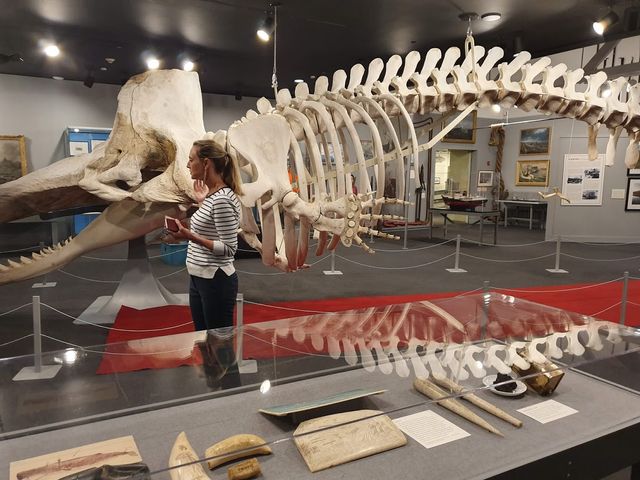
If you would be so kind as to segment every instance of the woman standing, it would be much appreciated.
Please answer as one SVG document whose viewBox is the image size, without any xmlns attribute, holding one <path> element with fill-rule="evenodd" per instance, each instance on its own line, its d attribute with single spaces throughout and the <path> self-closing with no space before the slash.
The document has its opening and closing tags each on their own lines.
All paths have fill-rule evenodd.
<svg viewBox="0 0 640 480">
<path fill-rule="evenodd" d="M 190 229 L 179 224 L 179 231 L 172 236 L 189 240 L 186 263 L 190 278 L 189 298 L 192 317 L 196 330 L 214 329 L 233 325 L 233 313 L 238 287 L 238 280 L 233 263 L 238 244 L 237 237 L 241 207 L 236 195 L 241 193 L 239 172 L 233 161 L 222 146 L 212 140 L 195 141 L 189 155 L 188 165 L 200 207 L 190 219 Z"/>
</svg>

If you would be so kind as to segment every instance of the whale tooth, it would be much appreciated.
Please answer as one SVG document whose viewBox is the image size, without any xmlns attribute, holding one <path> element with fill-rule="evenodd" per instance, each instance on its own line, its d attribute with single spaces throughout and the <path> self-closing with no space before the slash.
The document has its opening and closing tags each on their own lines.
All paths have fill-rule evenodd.
<svg viewBox="0 0 640 480">
<path fill-rule="evenodd" d="M 60 242 L 58 242 L 54 248 L 55 249 L 62 249 L 62 246 Z"/>
<path fill-rule="evenodd" d="M 32 255 L 32 256 L 34 260 L 38 260 L 44 257 L 43 256 L 41 253 L 37 252 L 33 252 Z"/>
<path fill-rule="evenodd" d="M 22 256 L 20 258 L 21 263 L 23 264 L 27 264 L 34 263 L 32 262 L 34 261 L 29 258 Z"/>
<path fill-rule="evenodd" d="M 13 268 L 18 268 L 22 265 L 19 263 L 9 259 L 8 261 L 8 265 Z"/>
<path fill-rule="evenodd" d="M 74 237 L 70 236 L 65 240 L 64 245 L 66 245 L 71 242 L 71 241 L 73 238 Z"/>
<path fill-rule="evenodd" d="M 0 263 L 0 272 L 6 272 L 10 270 L 10 268 Z"/>
<path fill-rule="evenodd" d="M 49 247 L 46 247 L 41 251 L 45 254 L 50 254 L 54 252 L 54 250 L 53 249 Z"/>
</svg>

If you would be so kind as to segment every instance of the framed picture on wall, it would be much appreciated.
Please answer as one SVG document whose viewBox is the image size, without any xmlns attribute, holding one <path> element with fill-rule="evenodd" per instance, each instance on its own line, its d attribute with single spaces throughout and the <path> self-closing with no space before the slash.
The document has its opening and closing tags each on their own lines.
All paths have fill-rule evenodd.
<svg viewBox="0 0 640 480">
<path fill-rule="evenodd" d="M 550 160 L 517 160 L 516 169 L 516 186 L 548 186 L 549 180 L 549 170 Z"/>
<path fill-rule="evenodd" d="M 625 205 L 625 211 L 640 211 L 640 178 L 628 178 Z"/>
<path fill-rule="evenodd" d="M 489 187 L 493 186 L 493 181 L 494 173 L 495 172 L 491 171 L 480 170 L 478 173 L 478 177 L 477 186 L 480 187 Z"/>
<path fill-rule="evenodd" d="M 2 184 L 19 178 L 27 173 L 27 166 L 25 136 L 21 135 L 15 136 L 0 135 L 0 184 Z"/>
<path fill-rule="evenodd" d="M 477 111 L 474 111 L 466 117 L 448 133 L 443 137 L 443 142 L 456 143 L 475 143 L 475 136 L 477 121 Z"/>
<path fill-rule="evenodd" d="M 640 177 L 640 168 L 634 168 L 630 169 L 627 169 L 627 176 L 630 177 Z"/>
<path fill-rule="evenodd" d="M 523 129 L 520 133 L 520 138 L 519 151 L 520 155 L 548 155 L 550 151 L 550 139 L 551 131 L 550 127 L 540 127 L 542 128 Z"/>
</svg>

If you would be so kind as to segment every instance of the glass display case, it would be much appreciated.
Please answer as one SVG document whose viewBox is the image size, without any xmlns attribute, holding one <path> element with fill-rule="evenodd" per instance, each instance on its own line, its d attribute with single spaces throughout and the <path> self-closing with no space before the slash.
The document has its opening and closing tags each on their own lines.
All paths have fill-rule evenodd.
<svg viewBox="0 0 640 480">
<path fill-rule="evenodd" d="M 444 299 L 304 316 L 221 330 L 174 335 L 46 353 L 39 359 L 28 356 L 0 360 L 2 391 L 0 398 L 3 479 L 57 479 L 105 464 L 118 465 L 143 462 L 149 470 L 130 470 L 129 475 L 73 478 L 227 478 L 227 470 L 255 456 L 264 478 L 422 478 L 427 470 L 432 478 L 504 478 L 517 472 L 519 478 L 554 478 L 567 478 L 597 478 L 640 461 L 640 452 L 632 446 L 640 428 L 640 334 L 639 330 L 492 292 Z M 54 379 L 16 382 L 14 376 L 37 360 L 43 364 L 62 366 Z M 593 456 L 593 448 L 608 454 L 606 463 Z"/>
</svg>

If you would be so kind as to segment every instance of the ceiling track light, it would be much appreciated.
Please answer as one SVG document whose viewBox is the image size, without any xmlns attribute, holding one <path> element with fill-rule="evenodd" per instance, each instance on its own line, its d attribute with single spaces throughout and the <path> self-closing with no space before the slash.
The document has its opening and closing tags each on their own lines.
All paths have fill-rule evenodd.
<svg viewBox="0 0 640 480">
<path fill-rule="evenodd" d="M 482 15 L 481 14 L 481 18 L 483 21 L 490 22 L 494 22 L 500 20 L 501 16 L 501 14 L 497 12 L 489 12 Z"/>
<path fill-rule="evenodd" d="M 182 63 L 182 69 L 185 71 L 189 72 L 194 70 L 195 66 L 194 62 L 188 59 L 185 59 Z"/>
<path fill-rule="evenodd" d="M 56 57 L 60 54 L 60 50 L 58 46 L 53 44 L 48 44 L 44 49 L 44 54 L 51 58 Z"/>
<path fill-rule="evenodd" d="M 611 9 L 607 14 L 595 22 L 593 24 L 593 28 L 595 32 L 599 35 L 603 35 L 607 30 L 619 21 L 619 16 Z"/>
<path fill-rule="evenodd" d="M 157 70 L 160 66 L 160 60 L 155 57 L 148 57 L 146 61 L 147 66 L 149 70 Z"/>
<path fill-rule="evenodd" d="M 269 12 L 265 19 L 261 21 L 261 22 L 256 33 L 259 39 L 264 42 L 268 42 L 270 40 L 275 28 L 275 20 L 272 14 Z"/>
</svg>

